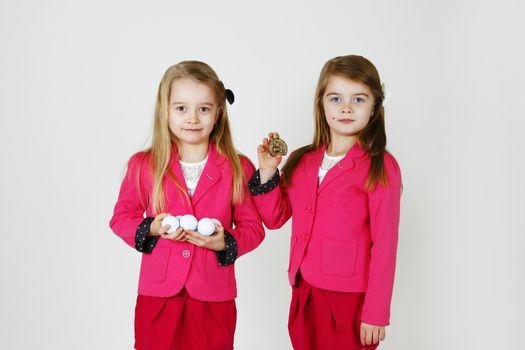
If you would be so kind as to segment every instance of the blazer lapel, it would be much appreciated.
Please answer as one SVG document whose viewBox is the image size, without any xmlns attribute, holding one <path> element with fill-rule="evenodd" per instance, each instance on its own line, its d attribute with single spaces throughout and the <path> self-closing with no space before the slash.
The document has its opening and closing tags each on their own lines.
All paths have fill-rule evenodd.
<svg viewBox="0 0 525 350">
<path fill-rule="evenodd" d="M 208 159 L 203 170 L 198 182 L 194 193 L 191 199 L 191 201 L 194 207 L 205 194 L 214 186 L 218 183 L 222 175 L 218 167 L 220 165 L 226 161 L 224 157 L 220 155 L 216 149 L 216 145 L 210 142 L 208 154 Z"/>
<path fill-rule="evenodd" d="M 317 191 L 318 191 L 318 171 L 322 161 L 325 152 L 326 146 L 323 145 L 318 149 L 310 153 L 305 155 L 305 169 L 306 173 L 303 180 L 306 182 L 306 186 L 305 186 L 299 190 L 307 192 L 307 198 L 311 198 L 312 204 L 315 203 Z"/>
<path fill-rule="evenodd" d="M 355 165 L 354 158 L 362 156 L 365 152 L 359 145 L 357 141 L 348 152 L 344 158 L 342 159 L 327 172 L 323 180 L 319 186 L 317 194 L 318 194 L 324 189 L 333 181 L 340 176 L 345 173 L 352 169 Z M 324 151 L 323 154 L 324 157 Z"/>
</svg>

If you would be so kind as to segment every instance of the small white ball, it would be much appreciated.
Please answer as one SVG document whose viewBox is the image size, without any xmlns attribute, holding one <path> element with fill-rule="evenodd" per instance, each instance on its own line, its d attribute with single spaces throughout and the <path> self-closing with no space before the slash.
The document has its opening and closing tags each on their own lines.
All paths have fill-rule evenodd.
<svg viewBox="0 0 525 350">
<path fill-rule="evenodd" d="M 221 222 L 217 219 L 215 218 L 210 219 L 216 224 L 220 226 L 222 226 Z"/>
<path fill-rule="evenodd" d="M 195 231 L 196 228 L 198 223 L 196 218 L 192 215 L 190 214 L 186 214 L 188 215 L 184 215 L 180 220 L 180 225 L 183 229 Z"/>
<path fill-rule="evenodd" d="M 198 227 L 197 229 L 200 234 L 206 236 L 210 236 L 215 230 L 215 224 L 211 219 L 207 218 L 202 218 L 198 223 Z"/>
<path fill-rule="evenodd" d="M 179 227 L 179 220 L 175 217 L 171 215 L 169 215 L 164 218 L 161 223 L 162 226 L 170 225 L 170 227 L 167 232 L 170 233 L 172 233 L 176 231 Z"/>
</svg>

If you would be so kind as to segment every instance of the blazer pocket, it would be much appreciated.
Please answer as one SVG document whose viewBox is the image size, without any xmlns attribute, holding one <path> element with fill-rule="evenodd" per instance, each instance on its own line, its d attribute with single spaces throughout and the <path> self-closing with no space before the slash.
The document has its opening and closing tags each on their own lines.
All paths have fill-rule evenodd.
<svg viewBox="0 0 525 350">
<path fill-rule="evenodd" d="M 171 251 L 170 248 L 159 247 L 155 247 L 151 254 L 143 254 L 141 266 L 141 275 L 145 282 L 154 283 L 162 283 L 166 278 L 168 263 Z"/>
<path fill-rule="evenodd" d="M 357 255 L 357 243 L 325 238 L 322 241 L 321 247 L 320 268 L 321 272 L 327 275 L 339 277 L 348 277 L 353 275 L 355 267 Z"/>
<path fill-rule="evenodd" d="M 204 277 L 206 282 L 209 286 L 216 287 L 225 287 L 229 285 L 230 281 L 230 275 L 233 271 L 233 265 L 225 266 L 221 266 L 219 265 L 217 256 L 214 251 L 212 251 L 205 249 L 203 256 L 203 263 Z"/>
</svg>

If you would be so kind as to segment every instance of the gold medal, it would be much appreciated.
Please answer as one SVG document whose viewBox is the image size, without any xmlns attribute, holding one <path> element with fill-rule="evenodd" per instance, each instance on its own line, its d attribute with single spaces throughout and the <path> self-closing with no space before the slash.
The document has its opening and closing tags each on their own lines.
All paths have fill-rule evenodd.
<svg viewBox="0 0 525 350">
<path fill-rule="evenodd" d="M 269 152 L 269 154 L 273 157 L 277 155 L 281 155 L 283 156 L 287 154 L 288 149 L 287 145 L 283 140 L 279 138 L 279 136 L 277 132 L 273 132 L 268 146 Z"/>
</svg>

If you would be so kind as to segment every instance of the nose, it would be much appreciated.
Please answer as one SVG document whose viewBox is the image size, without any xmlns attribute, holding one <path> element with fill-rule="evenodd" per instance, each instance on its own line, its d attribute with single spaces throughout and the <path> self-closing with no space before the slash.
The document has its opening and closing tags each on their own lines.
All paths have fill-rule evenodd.
<svg viewBox="0 0 525 350">
<path fill-rule="evenodd" d="M 347 104 L 343 106 L 342 113 L 345 114 L 352 114 L 353 112 L 353 111 L 350 104 Z"/>
<path fill-rule="evenodd" d="M 342 108 L 341 112 L 344 114 L 349 114 L 353 113 L 352 106 L 352 100 L 347 98 L 343 98 L 341 101 L 340 106 L 340 108 Z"/>
<path fill-rule="evenodd" d="M 199 122 L 198 114 L 196 110 L 193 110 L 190 114 L 186 122 L 191 124 L 195 124 Z"/>
</svg>

